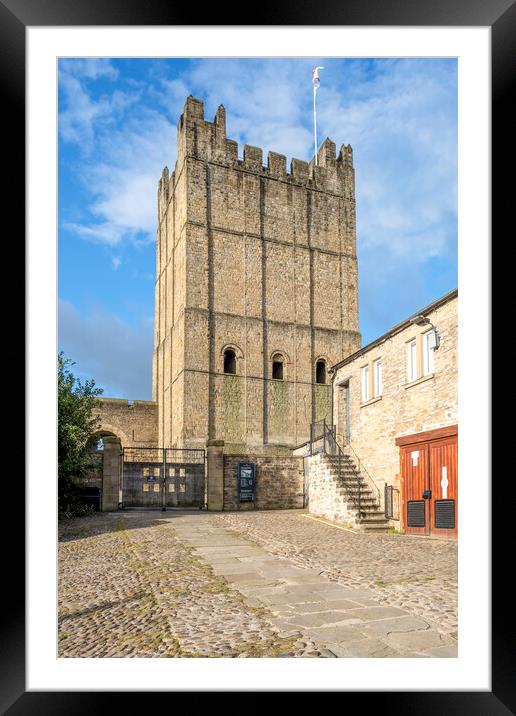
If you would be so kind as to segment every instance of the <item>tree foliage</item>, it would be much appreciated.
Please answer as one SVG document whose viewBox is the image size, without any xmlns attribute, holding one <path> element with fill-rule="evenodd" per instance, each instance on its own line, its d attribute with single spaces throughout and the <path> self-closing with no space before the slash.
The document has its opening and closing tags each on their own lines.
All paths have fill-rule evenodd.
<svg viewBox="0 0 516 716">
<path fill-rule="evenodd" d="M 59 489 L 59 512 L 61 516 L 79 513 L 79 490 L 76 483 L 91 465 L 91 455 L 90 448 L 91 442 L 100 426 L 100 420 L 93 412 L 98 403 L 98 396 L 104 391 L 95 385 L 94 379 L 83 382 L 69 369 L 76 364 L 61 351 L 58 356 L 58 467 Z"/>
</svg>

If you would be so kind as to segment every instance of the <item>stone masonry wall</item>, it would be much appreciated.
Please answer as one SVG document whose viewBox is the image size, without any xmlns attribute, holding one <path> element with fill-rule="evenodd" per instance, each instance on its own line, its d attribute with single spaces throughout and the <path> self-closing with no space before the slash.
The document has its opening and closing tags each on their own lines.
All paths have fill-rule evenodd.
<svg viewBox="0 0 516 716">
<path fill-rule="evenodd" d="M 309 512 L 314 515 L 322 517 L 350 527 L 357 527 L 357 512 L 341 494 L 336 480 L 325 465 L 323 457 L 320 453 L 306 458 L 309 477 Z"/>
<path fill-rule="evenodd" d="M 395 439 L 402 436 L 457 424 L 458 420 L 457 380 L 458 300 L 456 294 L 434 310 L 425 314 L 436 327 L 440 336 L 440 346 L 434 353 L 434 373 L 423 377 L 423 335 L 431 326 L 409 325 L 400 332 L 383 341 L 336 371 L 334 390 L 334 421 L 340 441 L 344 442 L 345 420 L 344 389 L 338 386 L 339 381 L 349 380 L 350 407 L 350 444 L 362 461 L 379 488 L 382 499 L 385 483 L 399 487 L 400 455 Z M 373 361 L 379 358 L 382 362 L 383 384 L 382 396 L 362 404 L 360 371 L 362 366 L 369 365 L 371 375 Z M 407 376 L 407 342 L 417 338 L 418 378 L 409 383 Z M 312 481 L 309 494 L 312 499 Z"/>
<path fill-rule="evenodd" d="M 265 457 L 254 454 L 243 454 L 239 455 L 224 455 L 224 510 L 283 509 L 302 508 L 304 504 L 304 481 L 303 458 L 298 457 L 276 456 Z M 256 473 L 255 502 L 244 502 L 239 505 L 238 496 L 238 463 L 256 463 Z"/>
<path fill-rule="evenodd" d="M 129 401 L 124 399 L 100 398 L 100 406 L 96 411 L 101 421 L 101 432 L 111 433 L 119 437 L 123 447 L 156 447 L 158 438 L 157 429 L 158 407 L 156 403 L 149 401 Z"/>
<path fill-rule="evenodd" d="M 155 336 L 153 364 L 153 399 L 159 404 L 158 443 L 164 446 L 204 447 L 208 439 L 224 439 L 227 452 L 272 454 L 287 452 L 307 438 L 311 421 L 331 415 L 331 386 L 315 384 L 315 361 L 323 359 L 328 367 L 359 348 L 354 173 L 351 146 L 342 146 L 337 156 L 336 145 L 327 138 L 318 151 L 318 166 L 294 158 L 287 173 L 285 156 L 270 151 L 264 167 L 262 149 L 246 145 L 239 160 L 237 143 L 227 138 L 225 109 L 220 106 L 212 123 L 205 119 L 203 102 L 189 96 L 178 124 L 177 161 L 171 176 L 165 167 L 158 188 L 158 210 Z M 237 356 L 237 375 L 223 374 L 224 350 L 232 348 Z M 279 354 L 284 365 L 284 381 L 272 380 L 272 362 Z"/>
</svg>

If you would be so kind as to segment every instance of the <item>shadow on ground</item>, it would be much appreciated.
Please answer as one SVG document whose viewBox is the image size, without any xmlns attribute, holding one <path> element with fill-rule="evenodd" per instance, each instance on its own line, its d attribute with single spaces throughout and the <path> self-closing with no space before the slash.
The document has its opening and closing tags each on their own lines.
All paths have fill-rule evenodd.
<svg viewBox="0 0 516 716">
<path fill-rule="evenodd" d="M 148 510 L 140 510 L 125 509 L 115 512 L 96 512 L 91 515 L 62 520 L 58 521 L 58 539 L 59 543 L 88 538 L 105 533 L 107 534 L 123 530 L 130 530 L 146 528 L 165 524 L 176 518 L 186 515 L 192 516 L 199 515 L 207 515 L 206 511 L 195 509 L 185 509 L 177 510 L 168 509 L 164 512 L 160 509 Z"/>
</svg>

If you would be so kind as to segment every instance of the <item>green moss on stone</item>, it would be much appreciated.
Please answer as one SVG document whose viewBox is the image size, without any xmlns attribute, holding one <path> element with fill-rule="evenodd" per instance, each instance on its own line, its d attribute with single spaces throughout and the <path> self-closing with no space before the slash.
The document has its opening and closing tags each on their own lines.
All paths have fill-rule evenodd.
<svg viewBox="0 0 516 716">
<path fill-rule="evenodd" d="M 221 390 L 222 408 L 224 424 L 224 438 L 227 440 L 243 440 L 241 433 L 243 424 L 243 391 L 241 381 L 241 377 L 234 375 L 223 375 L 221 378 Z"/>
<path fill-rule="evenodd" d="M 315 386 L 315 407 L 316 421 L 326 419 L 324 420 L 331 421 L 331 391 L 329 385 L 322 385 L 320 384 Z"/>
</svg>

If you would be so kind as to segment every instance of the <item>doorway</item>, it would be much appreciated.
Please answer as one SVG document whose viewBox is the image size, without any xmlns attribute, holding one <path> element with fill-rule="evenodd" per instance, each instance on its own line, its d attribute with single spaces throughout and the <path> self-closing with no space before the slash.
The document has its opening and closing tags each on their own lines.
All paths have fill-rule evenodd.
<svg viewBox="0 0 516 716">
<path fill-rule="evenodd" d="M 337 384 L 338 395 L 337 402 L 337 440 L 340 445 L 344 447 L 350 444 L 350 396 L 349 379 Z"/>
<path fill-rule="evenodd" d="M 400 447 L 401 476 L 402 530 L 408 534 L 457 538 L 458 460 L 458 440 L 457 425 L 449 427 L 400 438 L 396 442 Z"/>
</svg>

